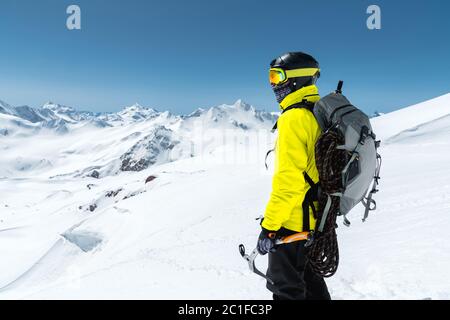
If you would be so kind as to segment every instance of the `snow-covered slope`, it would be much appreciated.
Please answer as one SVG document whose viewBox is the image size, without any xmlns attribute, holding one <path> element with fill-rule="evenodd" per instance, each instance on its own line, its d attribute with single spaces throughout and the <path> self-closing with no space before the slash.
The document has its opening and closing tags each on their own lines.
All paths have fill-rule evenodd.
<svg viewBox="0 0 450 320">
<path fill-rule="evenodd" d="M 395 111 L 372 119 L 371 121 L 377 134 L 377 137 L 386 140 L 389 138 L 406 130 L 412 130 L 418 126 L 450 114 L 450 93 L 436 98 L 413 106 Z M 378 129 L 379 125 L 383 128 Z"/>
<path fill-rule="evenodd" d="M 1 166 L 10 168 L 0 176 L 0 254 L 9 258 L 0 260 L 0 299 L 23 298 L 64 298 L 213 299 L 271 299 L 262 280 L 249 272 L 237 249 L 240 242 L 252 250 L 260 228 L 254 218 L 262 214 L 270 193 L 271 172 L 264 169 L 263 158 L 275 138 L 269 132 L 273 119 L 270 114 L 261 114 L 241 102 L 232 105 L 197 111 L 187 117 L 163 116 L 106 128 L 90 127 L 75 128 L 63 136 L 50 131 L 29 137 L 0 136 Z M 334 299 L 450 299 L 450 280 L 446 275 L 450 267 L 450 219 L 450 94 L 437 99 L 372 119 L 376 132 L 384 141 L 381 151 L 383 162 L 380 191 L 376 196 L 378 209 L 365 224 L 361 223 L 362 207 L 351 212 L 352 228 L 346 228 L 340 223 L 338 230 L 342 262 L 336 276 L 327 281 Z M 139 171 L 116 171 L 123 164 L 120 155 L 130 155 L 128 164 L 139 165 L 134 159 L 144 159 L 140 155 L 158 154 L 157 161 Z M 11 166 L 20 156 L 22 163 L 31 162 L 32 169 L 21 171 Z M 267 257 L 260 257 L 256 264 L 263 270 Z M 168 161 L 164 152 L 171 149 L 170 155 L 183 154 Z M 39 165 L 39 160 L 48 158 L 50 162 Z M 100 174 L 98 179 L 91 175 L 95 169 Z"/>
</svg>

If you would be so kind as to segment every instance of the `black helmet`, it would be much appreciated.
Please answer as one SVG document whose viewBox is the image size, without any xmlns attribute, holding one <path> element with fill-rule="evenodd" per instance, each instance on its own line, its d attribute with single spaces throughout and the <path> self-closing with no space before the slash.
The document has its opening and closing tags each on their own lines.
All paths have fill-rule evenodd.
<svg viewBox="0 0 450 320">
<path fill-rule="evenodd" d="M 287 70 L 306 68 L 319 68 L 319 64 L 314 57 L 305 53 L 301 52 L 289 52 L 279 57 L 274 60 L 270 63 L 271 68 L 281 68 Z"/>
<path fill-rule="evenodd" d="M 312 57 L 312 56 L 302 52 L 289 52 L 273 60 L 270 65 L 271 70 L 274 69 L 281 69 L 284 73 L 285 78 L 283 82 L 272 84 L 273 89 L 276 95 L 277 101 L 280 103 L 289 94 L 307 86 L 315 84 L 320 75 L 320 66 L 316 59 Z M 299 70 L 299 76 L 292 76 L 290 77 L 285 75 L 287 70 Z M 302 74 L 301 69 L 305 69 L 311 72 L 310 73 Z"/>
</svg>

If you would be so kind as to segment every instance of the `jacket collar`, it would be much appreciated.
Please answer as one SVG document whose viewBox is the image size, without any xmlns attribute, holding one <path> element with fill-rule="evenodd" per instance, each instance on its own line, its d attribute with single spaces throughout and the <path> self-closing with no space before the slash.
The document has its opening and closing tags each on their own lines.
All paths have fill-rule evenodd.
<svg viewBox="0 0 450 320">
<path fill-rule="evenodd" d="M 305 100 L 313 103 L 317 102 L 320 98 L 318 91 L 318 89 L 316 85 L 310 85 L 312 86 L 307 86 L 300 89 L 286 96 L 280 104 L 280 108 L 283 110 L 293 105 L 301 102 Z"/>
</svg>

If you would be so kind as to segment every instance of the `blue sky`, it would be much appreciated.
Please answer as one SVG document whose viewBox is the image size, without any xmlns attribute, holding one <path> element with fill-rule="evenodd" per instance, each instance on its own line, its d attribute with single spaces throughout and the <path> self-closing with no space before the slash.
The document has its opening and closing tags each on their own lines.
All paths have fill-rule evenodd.
<svg viewBox="0 0 450 320">
<path fill-rule="evenodd" d="M 300 0 L 290 1 L 235 0 L 217 1 L 206 0 L 172 1 L 131 0 L 123 1 L 89 0 L 43 0 L 37 1 L 15 0 L 0 0 L 0 99 L 15 105 L 39 106 L 49 100 L 87 110 L 102 111 L 116 111 L 135 102 L 177 113 L 188 113 L 197 108 L 233 102 L 240 98 L 262 109 L 277 110 L 277 105 L 267 79 L 268 65 L 273 58 L 287 51 L 305 51 L 315 56 L 321 64 L 322 75 L 319 84 L 321 95 L 333 90 L 339 78 L 345 80 L 345 92 L 353 102 L 368 112 L 378 111 L 385 112 L 432 98 L 450 91 L 450 1 L 444 0 L 387 1 L 383 0 L 309 1 Z M 78 4 L 82 11 L 82 31 L 69 31 L 66 27 L 66 7 L 71 4 Z M 378 4 L 382 11 L 382 30 L 371 31 L 366 28 L 366 9 L 371 4 Z"/>
</svg>

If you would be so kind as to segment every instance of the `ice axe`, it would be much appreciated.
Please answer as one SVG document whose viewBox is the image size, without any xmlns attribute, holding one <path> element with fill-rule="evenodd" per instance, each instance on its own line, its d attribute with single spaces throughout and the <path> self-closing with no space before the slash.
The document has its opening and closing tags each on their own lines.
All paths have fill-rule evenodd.
<svg viewBox="0 0 450 320">
<path fill-rule="evenodd" d="M 246 254 L 245 247 L 242 243 L 239 246 L 239 251 L 242 257 L 248 262 L 249 268 L 252 272 L 265 279 L 271 284 L 274 285 L 274 283 L 272 280 L 259 270 L 257 268 L 255 264 L 255 260 L 259 253 L 257 249 L 255 248 L 250 255 Z"/>
<path fill-rule="evenodd" d="M 241 255 L 248 263 L 249 269 L 254 273 L 263 278 L 273 286 L 275 282 L 268 277 L 257 268 L 255 264 L 255 260 L 259 253 L 257 249 L 255 248 L 250 255 L 246 254 L 245 246 L 241 243 L 239 246 L 239 251 Z M 300 232 L 302 233 L 297 233 L 287 237 L 285 237 L 275 240 L 275 246 L 287 244 L 299 241 L 307 240 L 310 241 L 311 239 L 309 232 Z"/>
</svg>

